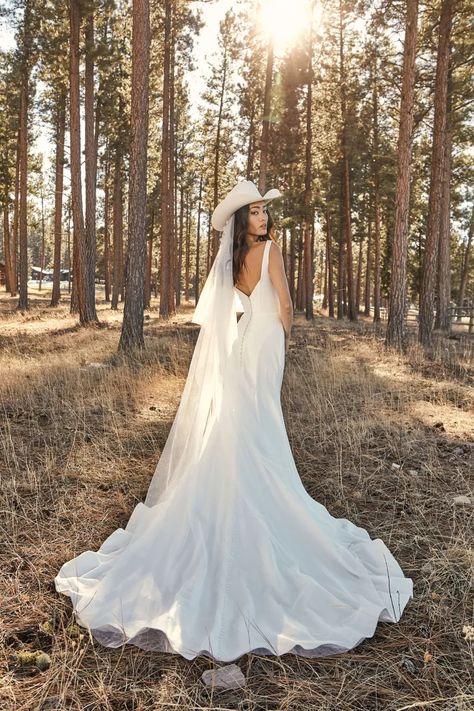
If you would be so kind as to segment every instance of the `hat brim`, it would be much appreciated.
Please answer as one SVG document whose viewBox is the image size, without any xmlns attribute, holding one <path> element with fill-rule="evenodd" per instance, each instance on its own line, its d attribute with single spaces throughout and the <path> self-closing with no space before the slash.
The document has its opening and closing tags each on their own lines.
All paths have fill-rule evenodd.
<svg viewBox="0 0 474 711">
<path fill-rule="evenodd" d="M 213 228 L 220 232 L 223 231 L 225 224 L 236 211 L 245 205 L 255 202 L 264 201 L 266 205 L 276 198 L 283 196 L 282 194 L 277 188 L 273 188 L 265 193 L 264 197 L 251 200 L 246 199 L 243 202 L 235 204 L 235 203 L 230 206 L 225 204 L 225 200 L 216 207 L 211 219 L 211 223 Z"/>
</svg>

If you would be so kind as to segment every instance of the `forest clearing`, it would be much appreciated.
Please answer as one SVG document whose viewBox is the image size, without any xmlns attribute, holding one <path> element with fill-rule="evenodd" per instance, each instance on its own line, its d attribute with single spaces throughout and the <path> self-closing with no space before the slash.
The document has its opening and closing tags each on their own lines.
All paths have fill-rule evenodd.
<svg viewBox="0 0 474 711">
<path fill-rule="evenodd" d="M 346 655 L 313 661 L 288 655 L 268 658 L 247 654 L 238 662 L 247 682 L 243 689 L 209 690 L 199 677 L 214 664 L 201 657 L 190 662 L 175 656 L 146 652 L 132 647 L 114 650 L 101 648 L 73 623 L 70 602 L 54 591 L 53 578 L 62 561 L 83 550 L 95 550 L 113 529 L 124 526 L 135 504 L 143 497 L 179 402 L 198 327 L 188 321 L 192 310 L 185 305 L 166 323 L 150 310 L 145 321 L 146 348 L 133 362 L 116 355 L 121 315 L 99 304 L 101 328 L 80 328 L 65 308 L 33 310 L 27 319 L 5 315 L 0 322 L 2 513 L 5 527 L 0 560 L 2 612 L 0 705 L 2 709 L 292 709 L 360 710 L 420 708 L 466 711 L 474 705 L 472 688 L 473 640 L 471 616 L 474 438 L 472 423 L 474 392 L 472 361 L 453 373 L 439 362 L 428 362 L 415 344 L 405 357 L 386 350 L 370 323 L 337 323 L 318 313 L 311 326 L 297 314 L 282 388 L 282 404 L 295 459 L 307 492 L 325 504 L 333 516 L 349 518 L 388 542 L 414 583 L 414 598 L 399 625 L 380 624 L 373 637 Z M 20 660 L 35 651 L 47 654 L 44 670 Z"/>
<path fill-rule="evenodd" d="M 0 0 L 0 675 L 0 711 L 472 711 L 474 707 L 474 270 L 474 108 L 472 6 L 467 0 L 66 0 Z"/>
</svg>

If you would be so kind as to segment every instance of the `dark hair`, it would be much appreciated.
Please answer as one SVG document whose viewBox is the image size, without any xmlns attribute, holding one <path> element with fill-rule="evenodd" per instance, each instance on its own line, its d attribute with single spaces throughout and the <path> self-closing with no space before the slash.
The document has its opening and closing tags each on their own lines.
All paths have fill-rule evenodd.
<svg viewBox="0 0 474 711">
<path fill-rule="evenodd" d="M 249 252 L 250 248 L 247 243 L 248 217 L 249 215 L 250 203 L 239 208 L 235 211 L 234 226 L 233 255 L 233 281 L 235 285 L 241 269 L 244 264 L 245 256 Z M 256 241 L 260 241 L 275 240 L 271 233 L 274 223 L 267 205 L 267 213 L 268 217 L 267 226 L 267 233 L 264 235 L 259 235 Z"/>
</svg>

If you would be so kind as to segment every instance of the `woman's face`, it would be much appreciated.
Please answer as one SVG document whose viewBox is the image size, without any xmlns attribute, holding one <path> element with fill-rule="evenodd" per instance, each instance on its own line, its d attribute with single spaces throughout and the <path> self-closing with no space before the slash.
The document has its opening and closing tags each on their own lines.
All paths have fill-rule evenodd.
<svg viewBox="0 0 474 711">
<path fill-rule="evenodd" d="M 264 201 L 257 201 L 249 205 L 249 209 L 247 230 L 249 234 L 258 236 L 265 235 L 267 231 L 267 224 L 268 220 L 267 209 Z"/>
</svg>

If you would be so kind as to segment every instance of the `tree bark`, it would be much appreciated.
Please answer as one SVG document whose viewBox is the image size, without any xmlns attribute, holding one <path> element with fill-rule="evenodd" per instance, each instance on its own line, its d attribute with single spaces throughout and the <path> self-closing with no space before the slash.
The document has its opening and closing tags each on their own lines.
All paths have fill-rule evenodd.
<svg viewBox="0 0 474 711">
<path fill-rule="evenodd" d="M 195 268 L 196 272 L 195 289 L 195 303 L 197 304 L 199 298 L 200 292 L 200 260 L 201 234 L 201 223 L 202 201 L 203 179 L 201 174 L 199 187 L 198 208 L 197 226 L 196 247 L 196 263 Z"/>
<path fill-rule="evenodd" d="M 151 209 L 149 232 L 147 242 L 147 261 L 145 283 L 145 308 L 148 309 L 151 307 L 151 288 L 152 278 L 153 256 L 154 229 L 155 217 L 155 203 L 153 202 Z"/>
<path fill-rule="evenodd" d="M 271 37 L 268 42 L 264 99 L 260 148 L 260 159 L 258 183 L 259 192 L 263 195 L 266 190 L 266 179 L 268 160 L 269 134 L 270 130 L 271 110 L 272 81 L 273 71 L 273 63 L 274 55 L 273 40 Z"/>
<path fill-rule="evenodd" d="M 327 274 L 327 291 L 328 315 L 330 318 L 334 318 L 334 308 L 333 277 L 333 268 L 332 245 L 332 236 L 331 217 L 328 204 L 326 204 L 326 252 Z"/>
<path fill-rule="evenodd" d="M 187 303 L 190 297 L 190 268 L 191 264 L 190 243 L 191 243 L 190 236 L 189 221 L 190 223 L 189 208 L 187 193 L 186 194 L 186 217 L 185 224 L 186 246 L 185 269 L 184 297 L 184 298 Z"/>
<path fill-rule="evenodd" d="M 468 282 L 469 274 L 469 269 L 470 251 L 474 234 L 474 206 L 472 206 L 468 234 L 468 238 L 462 262 L 460 285 L 458 295 L 458 307 L 464 307 L 464 302 L 465 294 Z M 462 318 L 460 313 L 458 313 L 457 321 L 461 322 Z"/>
<path fill-rule="evenodd" d="M 80 95 L 79 62 L 80 26 L 81 22 L 80 0 L 70 0 L 70 147 L 71 187 L 74 242 L 73 250 L 74 256 L 74 281 L 81 325 L 86 325 L 97 321 L 95 303 L 86 285 L 88 281 L 88 259 L 84 223 L 82 199 L 81 154 L 80 123 Z"/>
<path fill-rule="evenodd" d="M 371 218 L 369 215 L 368 224 L 368 233 L 366 255 L 366 269 L 365 276 L 364 299 L 364 316 L 370 316 L 370 305 L 371 283 L 372 257 L 372 225 Z"/>
<path fill-rule="evenodd" d="M 16 296 L 18 292 L 18 253 L 19 231 L 19 207 L 20 185 L 20 127 L 18 133 L 16 156 L 15 180 L 14 206 L 12 235 L 11 256 L 12 272 L 13 278 L 11 295 Z"/>
<path fill-rule="evenodd" d="M 106 150 L 104 184 L 104 282 L 105 302 L 110 303 L 110 294 L 111 290 L 110 279 L 110 243 L 109 218 L 110 184 L 109 186 L 110 172 L 110 160 L 108 147 Z"/>
<path fill-rule="evenodd" d="M 8 184 L 5 182 L 5 190 L 3 210 L 3 233 L 5 262 L 5 283 L 6 291 L 11 292 L 13 291 L 14 283 L 14 276 L 12 266 L 11 241 L 10 236 L 9 211 L 9 193 Z"/>
<path fill-rule="evenodd" d="M 148 140 L 149 108 L 150 21 L 148 0 L 133 0 L 132 59 L 131 133 L 129 196 L 128 229 L 128 244 L 125 280 L 125 294 L 124 315 L 119 349 L 123 351 L 144 347 L 143 325 L 144 317 L 144 288 L 146 249 L 147 144 Z"/>
<path fill-rule="evenodd" d="M 418 0 L 408 0 L 407 6 L 400 114 L 400 122 L 397 153 L 398 157 L 394 228 L 391 259 L 391 274 L 388 319 L 385 342 L 386 346 L 391 346 L 403 353 L 406 349 L 406 274 L 410 185 L 414 98 L 414 78 L 416 51 L 418 12 Z"/>
<path fill-rule="evenodd" d="M 296 229 L 293 225 L 290 229 L 290 244 L 289 267 L 289 289 L 291 298 L 293 305 L 296 305 L 295 278 L 296 274 Z"/>
<path fill-rule="evenodd" d="M 85 112 L 85 219 L 85 234 L 87 266 L 85 287 L 87 294 L 87 302 L 94 305 L 95 312 L 95 279 L 96 257 L 96 196 L 97 162 L 96 137 L 94 127 L 94 12 L 92 8 L 86 17 L 85 42 L 86 46 L 85 57 L 85 100 L 84 104 Z"/>
<path fill-rule="evenodd" d="M 66 92 L 61 92 L 58 98 L 56 126 L 56 145 L 55 168 L 55 197 L 54 220 L 54 246 L 53 269 L 53 286 L 50 306 L 54 307 L 60 303 L 61 260 L 62 232 L 63 185 L 64 181 L 65 124 L 66 122 Z"/>
<path fill-rule="evenodd" d="M 352 233 L 350 199 L 350 175 L 347 132 L 348 134 L 347 119 L 346 96 L 346 84 L 347 80 L 344 60 L 343 11 L 342 0 L 340 0 L 339 7 L 340 71 L 340 82 L 341 120 L 342 121 L 341 138 L 342 182 L 343 193 L 342 197 L 343 203 L 343 223 L 344 235 L 346 246 L 346 262 L 347 278 L 348 300 L 348 316 L 351 321 L 357 320 L 357 314 L 355 306 L 355 289 L 353 273 L 352 242 Z"/>
<path fill-rule="evenodd" d="M 29 100 L 30 61 L 31 41 L 31 6 L 29 0 L 25 1 L 23 26 L 21 72 L 20 114 L 19 129 L 20 133 L 19 148 L 19 170 L 20 180 L 19 217 L 20 274 L 20 289 L 18 307 L 19 311 L 29 309 L 28 298 L 28 249 L 27 226 L 28 156 L 28 122 Z"/>
<path fill-rule="evenodd" d="M 122 164 L 121 147 L 117 144 L 115 153 L 114 170 L 113 214 L 113 279 L 111 308 L 115 310 L 118 306 L 119 297 L 122 293 L 123 277 L 123 195 Z"/>
<path fill-rule="evenodd" d="M 452 123 L 451 119 L 452 99 L 452 69 L 448 69 L 447 111 L 443 161 L 441 195 L 439 238 L 437 290 L 437 304 L 435 322 L 435 327 L 447 336 L 450 332 L 451 326 L 450 302 L 451 296 L 451 257 L 450 240 L 451 236 L 450 225 L 450 191 L 452 155 Z"/>
<path fill-rule="evenodd" d="M 311 123 L 312 115 L 312 85 L 313 81 L 312 50 L 313 33 L 312 30 L 312 17 L 313 13 L 311 9 L 310 24 L 308 34 L 308 55 L 307 78 L 306 107 L 306 135 L 305 158 L 305 179 L 304 202 L 304 278 L 305 294 L 304 298 L 305 304 L 305 316 L 306 320 L 314 320 L 313 303 L 313 295 L 314 291 L 313 280 L 312 222 L 314 223 L 312 206 L 311 202 L 312 182 L 312 127 Z"/>
<path fill-rule="evenodd" d="M 453 14 L 454 0 L 443 0 L 441 8 L 435 88 L 433 141 L 432 150 L 431 176 L 427 225 L 427 233 L 422 270 L 422 276 L 420 296 L 419 325 L 418 339 L 425 349 L 430 349 L 432 345 L 433 320 L 438 253 L 439 232 L 443 174 L 444 148 L 446 129 L 447 97 L 447 82 L 449 62 L 449 41 Z"/>
<path fill-rule="evenodd" d="M 168 181 L 169 179 L 168 222 L 170 267 L 169 290 L 169 314 L 175 313 L 177 300 L 176 289 L 177 255 L 175 236 L 176 232 L 176 219 L 175 215 L 176 197 L 175 174 L 176 155 L 175 120 L 175 41 L 176 23 L 175 16 L 176 12 L 174 2 L 171 6 L 170 78 L 169 85 L 169 162 Z"/>
<path fill-rule="evenodd" d="M 169 188 L 170 135 L 170 66 L 171 44 L 171 0 L 165 0 L 164 5 L 165 10 L 163 76 L 163 91 L 162 146 L 160 207 L 161 217 L 160 281 L 160 299 L 159 312 L 161 316 L 168 317 L 170 310 L 169 296 L 171 277 L 171 250 L 169 216 L 170 215 L 169 206 L 170 199 Z"/>
<path fill-rule="evenodd" d="M 357 267 L 356 290 L 355 288 L 356 294 L 355 304 L 357 313 L 361 312 L 360 311 L 361 292 L 362 286 L 362 268 L 363 246 L 363 240 L 362 235 L 359 240 L 359 248 L 357 260 Z"/>
<path fill-rule="evenodd" d="M 183 249 L 184 245 L 184 207 L 183 200 L 184 196 L 183 185 L 181 181 L 180 190 L 180 199 L 179 218 L 178 241 L 179 248 L 178 253 L 177 284 L 176 291 L 177 305 L 181 304 L 182 277 Z"/>
<path fill-rule="evenodd" d="M 339 213 L 338 236 L 338 252 L 337 281 L 337 320 L 343 319 L 344 315 L 344 284 L 345 258 L 345 244 L 343 234 L 343 190 L 342 179 L 341 177 L 340 190 Z"/>
</svg>

